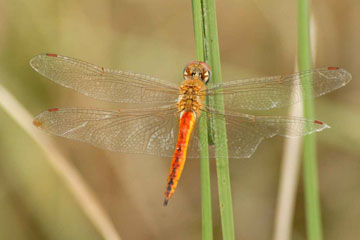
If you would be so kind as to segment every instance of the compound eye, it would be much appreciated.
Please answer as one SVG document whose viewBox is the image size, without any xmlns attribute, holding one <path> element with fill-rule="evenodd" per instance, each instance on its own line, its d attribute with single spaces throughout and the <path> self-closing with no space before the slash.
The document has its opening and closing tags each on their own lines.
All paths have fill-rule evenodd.
<svg viewBox="0 0 360 240">
<path fill-rule="evenodd" d="M 187 68 L 187 66 L 186 66 L 183 71 L 183 77 L 185 80 L 188 75 Z"/>
<path fill-rule="evenodd" d="M 210 80 L 211 76 L 211 71 L 210 67 L 207 63 L 203 62 L 200 62 L 200 63 L 203 68 L 202 81 L 203 79 L 204 83 L 206 83 Z"/>
<path fill-rule="evenodd" d="M 210 80 L 211 74 L 209 70 L 205 71 L 202 78 L 205 83 L 206 83 Z"/>
</svg>

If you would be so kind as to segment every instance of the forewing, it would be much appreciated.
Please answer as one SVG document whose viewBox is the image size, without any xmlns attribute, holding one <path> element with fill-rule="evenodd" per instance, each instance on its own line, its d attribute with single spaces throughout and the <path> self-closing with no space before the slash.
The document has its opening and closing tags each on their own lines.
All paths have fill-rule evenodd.
<svg viewBox="0 0 360 240">
<path fill-rule="evenodd" d="M 108 69 L 101 67 L 79 60 L 55 54 L 43 54 L 34 57 L 30 61 L 30 65 L 38 72 L 47 78 L 61 85 L 75 90 L 87 96 L 102 100 L 124 103 L 167 103 L 176 101 L 180 92 L 176 85 L 148 76 L 134 73 Z"/>
<path fill-rule="evenodd" d="M 151 154 L 169 157 L 173 155 L 178 131 L 178 118 L 176 113 L 176 109 L 171 108 L 160 110 L 143 109 L 128 111 L 99 110 L 72 108 L 64 109 L 53 109 L 43 112 L 34 118 L 34 125 L 45 130 L 50 133 L 67 138 L 87 142 L 105 149 L 127 153 L 132 153 Z"/>
<path fill-rule="evenodd" d="M 304 96 L 305 99 L 308 98 L 320 96 L 346 85 L 351 79 L 351 74 L 343 69 L 332 67 L 328 67 L 294 74 L 286 76 L 278 76 L 238 80 L 210 86 L 205 90 L 205 94 L 212 98 L 212 97 L 220 94 L 224 96 L 225 107 L 229 109 L 263 110 L 287 106 L 301 101 L 301 94 L 302 90 L 312 89 L 313 95 L 311 96 Z"/>
<path fill-rule="evenodd" d="M 275 136 L 296 137 L 305 135 L 321 131 L 329 126 L 322 122 L 315 120 L 310 120 L 298 117 L 282 116 L 257 116 L 228 112 L 224 115 L 219 113 L 212 113 L 213 118 L 219 121 L 223 121 L 226 125 L 226 129 L 228 152 L 230 158 L 250 158 L 262 140 L 266 138 L 270 138 Z M 193 133 L 192 145 L 189 149 L 189 156 L 198 156 L 198 150 L 201 145 L 199 138 L 198 130 Z M 210 149 L 210 156 L 215 158 L 215 152 L 211 146 Z M 222 134 L 221 132 L 217 133 L 216 129 L 212 129 L 213 134 Z"/>
</svg>

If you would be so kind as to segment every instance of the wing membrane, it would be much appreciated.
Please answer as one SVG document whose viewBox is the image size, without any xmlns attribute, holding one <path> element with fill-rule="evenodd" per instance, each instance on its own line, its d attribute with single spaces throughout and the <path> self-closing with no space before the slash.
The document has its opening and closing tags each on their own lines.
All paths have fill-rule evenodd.
<svg viewBox="0 0 360 240">
<path fill-rule="evenodd" d="M 170 157 L 173 155 L 177 139 L 179 121 L 176 108 L 164 108 L 163 110 L 141 109 L 132 111 L 95 110 L 91 109 L 69 108 L 63 109 L 53 109 L 44 112 L 35 117 L 34 124 L 52 134 L 71 139 L 87 142 L 105 149 L 127 153 L 136 153 L 149 154 Z M 227 127 L 227 137 L 228 141 L 229 157 L 234 158 L 249 158 L 263 139 L 272 137 L 277 135 L 289 137 L 305 135 L 320 131 L 329 126 L 319 121 L 314 121 L 296 117 L 278 116 L 257 116 L 235 113 L 228 113 L 225 115 L 216 113 L 211 116 L 225 122 Z M 188 158 L 196 158 L 200 157 L 199 152 L 200 146 L 198 126 L 197 125 L 189 143 Z M 210 146 L 210 157 L 215 157 L 215 150 Z"/>
<path fill-rule="evenodd" d="M 73 108 L 66 108 L 64 109 L 54 109 L 43 112 L 35 117 L 34 124 L 52 134 L 71 139 L 83 141 L 108 150 L 117 151 L 128 153 L 137 153 L 152 154 L 169 157 L 173 155 L 178 132 L 178 118 L 175 109 L 170 108 L 161 110 L 154 111 L 151 109 L 142 109 L 134 111 L 122 111 L 100 110 Z"/>
<path fill-rule="evenodd" d="M 34 57 L 29 61 L 34 70 L 53 81 L 61 85 L 75 90 L 87 96 L 102 100 L 124 103 L 164 103 L 168 104 L 175 101 L 178 97 L 179 91 L 178 87 L 175 85 L 150 76 L 108 69 L 96 66 L 86 62 L 68 57 L 52 54 L 43 54 Z"/>
<path fill-rule="evenodd" d="M 215 95 L 223 94 L 224 96 L 225 107 L 229 109 L 265 110 L 275 108 L 282 107 L 302 101 L 301 100 L 301 95 L 302 89 L 312 89 L 313 93 L 313 96 L 304 96 L 304 98 L 308 98 L 320 96 L 346 85 L 351 79 L 351 74 L 343 69 L 331 67 L 332 68 L 323 68 L 294 74 L 286 76 L 278 76 L 238 80 L 210 86 L 205 90 L 205 94 L 211 97 Z"/>
<path fill-rule="evenodd" d="M 310 120 L 298 117 L 282 116 L 256 116 L 231 112 L 227 112 L 226 115 L 215 113 L 214 112 L 212 117 L 217 119 L 226 123 L 226 129 L 229 158 L 249 158 L 254 152 L 263 139 L 270 138 L 275 136 L 296 137 L 310 134 L 312 133 L 321 131 L 330 127 L 326 124 L 316 120 Z M 197 132 L 195 132 L 192 141 L 193 145 L 189 148 L 189 157 L 193 156 L 198 154 L 198 150 L 201 146 Z M 215 157 L 215 152 L 210 148 L 210 153 L 211 157 Z M 215 134 L 223 134 L 221 133 L 216 133 L 215 128 L 214 130 Z"/>
</svg>

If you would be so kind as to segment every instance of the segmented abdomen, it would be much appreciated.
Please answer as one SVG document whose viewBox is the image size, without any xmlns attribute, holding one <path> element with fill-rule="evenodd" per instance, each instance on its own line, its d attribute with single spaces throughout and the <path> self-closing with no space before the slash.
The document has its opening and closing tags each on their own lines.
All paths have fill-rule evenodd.
<svg viewBox="0 0 360 240">
<path fill-rule="evenodd" d="M 190 138 L 192 132 L 195 124 L 196 118 L 196 114 L 191 111 L 187 111 L 182 114 L 180 121 L 178 138 L 170 169 L 168 178 L 167 187 L 165 195 L 164 205 L 167 205 L 169 199 L 170 199 L 174 192 L 181 175 L 185 162 L 188 145 Z"/>
</svg>

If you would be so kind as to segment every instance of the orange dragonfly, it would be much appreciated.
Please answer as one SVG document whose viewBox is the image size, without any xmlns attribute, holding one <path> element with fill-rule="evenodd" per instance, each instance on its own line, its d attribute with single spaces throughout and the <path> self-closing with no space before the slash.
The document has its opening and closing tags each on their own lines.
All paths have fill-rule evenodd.
<svg viewBox="0 0 360 240">
<path fill-rule="evenodd" d="M 239 111 L 254 110 L 265 110 L 282 107 L 301 101 L 302 89 L 312 89 L 313 96 L 320 96 L 343 86 L 351 80 L 351 74 L 345 70 L 337 67 L 322 68 L 289 75 L 236 80 L 219 84 L 211 84 L 211 71 L 209 65 L 203 62 L 193 61 L 186 65 L 183 74 L 184 80 L 181 85 L 140 74 L 108 69 L 79 60 L 55 54 L 42 54 L 31 59 L 30 64 L 34 70 L 51 80 L 65 87 L 73 89 L 87 96 L 106 101 L 135 104 L 136 108 L 129 110 L 110 110 L 79 108 L 54 108 L 43 112 L 35 117 L 34 125 L 50 133 L 67 138 L 83 141 L 105 149 L 129 153 L 150 154 L 172 158 L 165 194 L 164 206 L 174 193 L 180 177 L 187 157 L 200 157 L 199 151 L 200 147 L 198 124 L 200 118 L 205 116 L 209 120 L 216 118 L 226 123 L 227 145 L 230 158 L 249 158 L 263 139 L 278 135 L 289 137 L 307 135 L 330 127 L 321 121 L 289 116 L 263 116 L 246 114 Z M 223 95 L 225 111 L 216 111 L 216 104 L 207 104 L 217 95 Z M 217 135 L 216 130 L 210 128 L 212 135 Z M 210 149 L 210 155 L 214 157 L 214 150 Z M 206 111 L 207 115 L 199 114 Z"/>
</svg>

